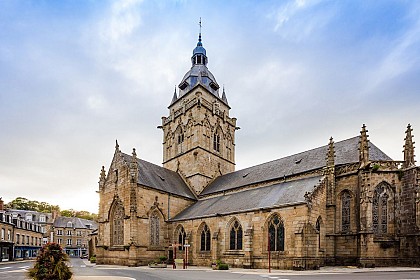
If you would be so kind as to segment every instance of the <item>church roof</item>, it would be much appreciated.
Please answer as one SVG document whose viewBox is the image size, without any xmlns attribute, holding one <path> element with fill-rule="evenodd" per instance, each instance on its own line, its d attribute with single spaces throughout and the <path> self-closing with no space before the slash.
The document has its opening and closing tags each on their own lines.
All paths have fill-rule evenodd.
<svg viewBox="0 0 420 280">
<path fill-rule="evenodd" d="M 56 218 L 53 225 L 57 228 L 66 228 L 69 222 L 73 223 L 71 224 L 71 228 L 82 229 L 87 229 L 85 228 L 92 229 L 96 229 L 98 224 L 94 221 L 84 219 L 76 217 L 69 217 L 61 216 Z"/>
<path fill-rule="evenodd" d="M 275 207 L 305 203 L 305 194 L 312 191 L 319 183 L 323 176 L 316 176 L 314 177 L 280 183 L 269 186 L 246 190 L 210 198 L 205 199 L 201 199 L 174 217 L 171 221 L 175 221 L 210 217 L 220 215 L 226 215 L 235 213 L 262 209 L 266 209 Z"/>
<path fill-rule="evenodd" d="M 196 199 L 194 195 L 185 183 L 178 173 L 165 168 L 146 161 L 141 159 L 137 159 L 139 169 L 138 184 L 142 185 L 169 193 L 192 199 Z M 131 162 L 132 156 L 123 153 L 124 158 L 126 162 Z"/>
<path fill-rule="evenodd" d="M 267 181 L 322 168 L 326 165 L 326 157 L 328 145 L 300 153 L 272 161 L 248 168 L 223 175 L 217 178 L 207 187 L 203 191 L 200 195 L 207 195 L 241 187 L 261 182 Z M 334 143 L 336 157 L 335 162 L 336 165 L 351 163 L 355 163 L 359 161 L 359 155 L 358 150 L 360 137 L 358 136 L 349 139 Z M 393 160 L 373 144 L 369 141 L 369 154 L 370 160 L 383 160 L 387 161 Z"/>
</svg>

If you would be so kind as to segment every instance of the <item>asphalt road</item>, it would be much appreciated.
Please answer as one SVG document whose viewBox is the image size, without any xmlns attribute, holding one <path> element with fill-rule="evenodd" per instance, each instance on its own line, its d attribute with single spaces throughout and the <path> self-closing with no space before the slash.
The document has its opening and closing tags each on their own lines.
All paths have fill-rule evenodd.
<svg viewBox="0 0 420 280">
<path fill-rule="evenodd" d="M 390 279 L 395 280 L 415 279 L 420 280 L 420 271 L 399 271 L 391 272 L 369 271 L 362 271 L 353 273 L 343 272 L 330 272 L 322 273 L 318 271 L 314 272 L 307 271 L 299 272 L 294 271 L 268 274 L 267 271 L 249 271 L 244 270 L 238 271 L 220 271 L 191 269 L 185 270 L 180 269 L 174 270 L 172 268 L 162 269 L 151 269 L 143 267 L 98 266 L 86 264 L 83 260 L 76 258 L 72 258 L 71 261 L 72 270 L 75 276 L 75 280 L 154 280 L 211 280 L 218 279 L 229 280 L 233 279 L 250 280 L 267 280 L 272 279 L 276 280 L 295 279 L 335 279 L 346 280 L 355 279 L 384 280 Z M 0 263 L 0 280 L 24 280 L 28 279 L 26 275 L 28 268 L 34 265 L 34 261 L 30 262 L 6 263 Z"/>
</svg>

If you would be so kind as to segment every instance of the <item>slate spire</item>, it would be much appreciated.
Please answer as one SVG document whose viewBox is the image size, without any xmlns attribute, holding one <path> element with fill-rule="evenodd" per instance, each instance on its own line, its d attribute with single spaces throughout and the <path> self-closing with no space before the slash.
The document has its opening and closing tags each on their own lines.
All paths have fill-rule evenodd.
<svg viewBox="0 0 420 280">
<path fill-rule="evenodd" d="M 223 85 L 223 89 L 222 98 L 223 102 L 225 102 L 228 106 L 228 103 L 225 91 L 225 87 Z"/>
<path fill-rule="evenodd" d="M 176 90 L 176 86 L 175 84 L 175 88 L 173 96 L 171 103 L 172 104 L 176 102 L 178 98 Z"/>
</svg>

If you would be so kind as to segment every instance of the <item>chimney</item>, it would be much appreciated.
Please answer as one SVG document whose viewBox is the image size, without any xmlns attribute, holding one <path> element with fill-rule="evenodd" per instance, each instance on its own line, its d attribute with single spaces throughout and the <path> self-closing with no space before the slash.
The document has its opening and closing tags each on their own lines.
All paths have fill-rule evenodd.
<svg viewBox="0 0 420 280">
<path fill-rule="evenodd" d="M 0 197 L 0 211 L 3 211 L 4 209 L 4 203 L 2 199 L 2 197 Z"/>
</svg>

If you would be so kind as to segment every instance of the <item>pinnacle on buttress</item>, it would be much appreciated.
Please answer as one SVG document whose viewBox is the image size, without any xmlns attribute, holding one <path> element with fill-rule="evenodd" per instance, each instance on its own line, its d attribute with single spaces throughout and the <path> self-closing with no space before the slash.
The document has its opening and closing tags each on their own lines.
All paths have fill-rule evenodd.
<svg viewBox="0 0 420 280">
<path fill-rule="evenodd" d="M 136 149 L 134 148 L 133 147 L 132 157 L 133 161 L 137 159 Z"/>
<path fill-rule="evenodd" d="M 359 161 L 361 164 L 361 166 L 364 166 L 368 164 L 369 160 L 369 142 L 367 133 L 368 131 L 365 124 L 363 124 L 361 132 L 360 131 L 361 134 L 359 142 Z"/>
<path fill-rule="evenodd" d="M 327 163 L 327 167 L 333 167 L 335 164 L 335 151 L 333 138 L 331 137 L 329 141 L 327 154 L 326 159 Z"/>
<path fill-rule="evenodd" d="M 406 132 L 405 143 L 403 152 L 404 154 L 404 159 L 403 168 L 407 168 L 410 167 L 415 166 L 415 162 L 414 157 L 415 157 L 414 150 L 414 146 L 415 142 L 413 142 L 413 137 L 412 133 L 413 129 L 412 129 L 410 124 L 408 124 Z"/>
<path fill-rule="evenodd" d="M 104 166 L 102 166 L 100 174 L 100 181 L 104 181 L 106 178 L 106 172 Z"/>
<path fill-rule="evenodd" d="M 118 140 L 116 140 L 115 150 L 118 151 L 119 151 L 119 147 Z"/>
</svg>

